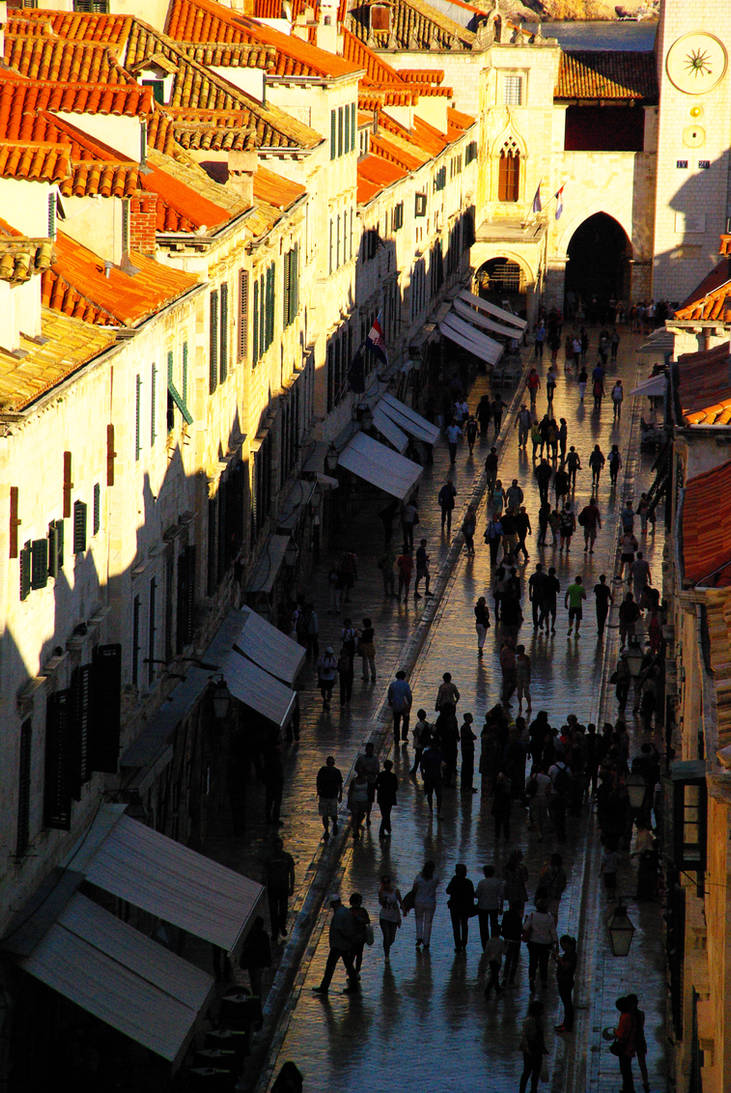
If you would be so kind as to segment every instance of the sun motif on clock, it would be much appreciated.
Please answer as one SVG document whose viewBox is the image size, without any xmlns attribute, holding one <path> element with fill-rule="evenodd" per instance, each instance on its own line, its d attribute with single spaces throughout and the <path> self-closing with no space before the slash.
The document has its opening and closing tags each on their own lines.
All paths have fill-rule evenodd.
<svg viewBox="0 0 731 1093">
<path fill-rule="evenodd" d="M 727 66 L 727 53 L 721 41 L 713 35 L 703 32 L 693 32 L 680 37 L 669 48 L 666 59 L 666 69 L 669 79 L 678 90 L 686 94 L 695 95 L 705 94 L 716 86 L 725 74 Z"/>
</svg>

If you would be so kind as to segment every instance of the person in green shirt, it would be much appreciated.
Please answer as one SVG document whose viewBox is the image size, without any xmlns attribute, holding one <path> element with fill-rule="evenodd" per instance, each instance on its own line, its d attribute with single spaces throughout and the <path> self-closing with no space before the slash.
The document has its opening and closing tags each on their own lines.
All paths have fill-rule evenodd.
<svg viewBox="0 0 731 1093">
<path fill-rule="evenodd" d="M 575 622 L 575 633 L 578 638 L 582 616 L 582 604 L 586 597 L 586 591 L 583 585 L 581 576 L 577 575 L 574 582 L 568 586 L 565 596 L 565 607 L 568 607 L 569 613 L 569 623 L 567 637 L 571 635 L 574 624 Z"/>
</svg>

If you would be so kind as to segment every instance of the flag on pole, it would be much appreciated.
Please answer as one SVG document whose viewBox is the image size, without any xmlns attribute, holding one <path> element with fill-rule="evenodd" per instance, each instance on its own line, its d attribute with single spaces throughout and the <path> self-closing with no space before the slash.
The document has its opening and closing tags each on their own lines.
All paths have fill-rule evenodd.
<svg viewBox="0 0 731 1093">
<path fill-rule="evenodd" d="M 374 321 L 370 330 L 367 336 L 367 345 L 383 364 L 388 365 L 388 360 L 386 347 L 381 320 L 381 313 L 379 313 Z"/>
<path fill-rule="evenodd" d="M 533 200 L 532 207 L 532 213 L 535 214 L 542 212 L 542 205 L 540 193 L 540 188 L 541 184 L 540 180 Z"/>
<path fill-rule="evenodd" d="M 555 218 L 557 221 L 561 217 L 563 210 L 563 197 L 564 183 L 555 194 L 555 198 L 557 203 L 555 211 Z"/>
</svg>

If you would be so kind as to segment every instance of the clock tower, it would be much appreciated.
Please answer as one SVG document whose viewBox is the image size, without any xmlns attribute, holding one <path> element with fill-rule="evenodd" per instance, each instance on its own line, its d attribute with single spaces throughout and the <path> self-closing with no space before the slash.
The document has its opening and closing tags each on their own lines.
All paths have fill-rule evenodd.
<svg viewBox="0 0 731 1093">
<path fill-rule="evenodd" d="M 717 261 L 720 234 L 727 231 L 727 221 L 731 216 L 730 159 L 731 131 L 731 80 L 728 51 L 731 46 L 731 4 L 715 0 L 664 0 L 656 40 L 659 100 L 653 291 L 654 298 L 680 302 L 704 278 Z"/>
</svg>

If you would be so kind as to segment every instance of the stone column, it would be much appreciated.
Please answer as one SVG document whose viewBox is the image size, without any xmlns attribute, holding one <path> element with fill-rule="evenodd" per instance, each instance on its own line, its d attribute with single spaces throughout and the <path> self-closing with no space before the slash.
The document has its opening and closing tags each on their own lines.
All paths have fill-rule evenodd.
<svg viewBox="0 0 731 1093">
<path fill-rule="evenodd" d="M 563 312 L 564 305 L 565 277 L 566 266 L 568 261 L 568 257 L 550 257 L 547 262 L 545 273 L 543 299 L 547 311 L 554 307 Z"/>
</svg>

